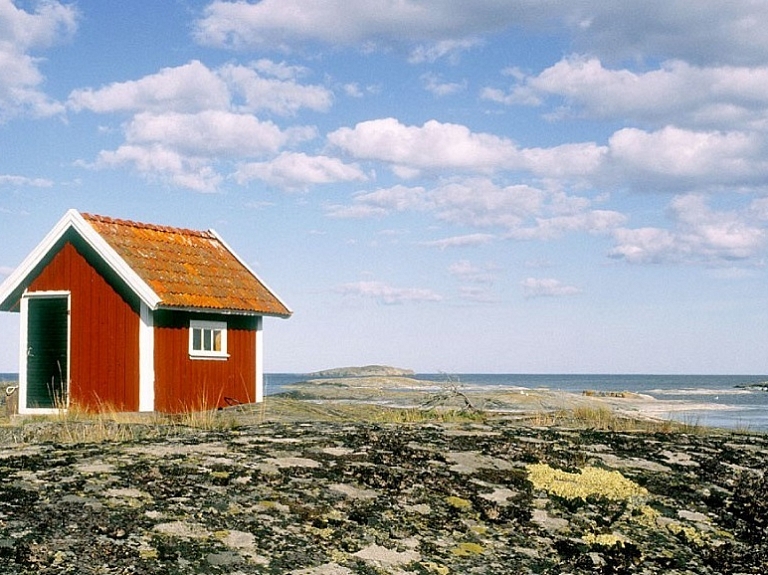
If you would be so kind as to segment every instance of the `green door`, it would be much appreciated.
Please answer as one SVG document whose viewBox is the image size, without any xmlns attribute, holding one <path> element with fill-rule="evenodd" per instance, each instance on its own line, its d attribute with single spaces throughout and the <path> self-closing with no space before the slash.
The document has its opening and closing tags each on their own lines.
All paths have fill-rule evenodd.
<svg viewBox="0 0 768 575">
<path fill-rule="evenodd" d="M 68 296 L 28 297 L 27 354 L 27 364 L 26 369 L 27 379 L 26 408 L 48 408 L 67 407 L 68 351 Z"/>
</svg>

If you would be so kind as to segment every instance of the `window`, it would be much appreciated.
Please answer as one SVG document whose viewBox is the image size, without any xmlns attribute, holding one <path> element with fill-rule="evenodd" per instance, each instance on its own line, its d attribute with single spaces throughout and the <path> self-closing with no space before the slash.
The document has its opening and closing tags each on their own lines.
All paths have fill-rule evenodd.
<svg viewBox="0 0 768 575">
<path fill-rule="evenodd" d="M 226 322 L 205 321 L 190 320 L 189 353 L 192 358 L 227 358 L 227 326 Z"/>
</svg>

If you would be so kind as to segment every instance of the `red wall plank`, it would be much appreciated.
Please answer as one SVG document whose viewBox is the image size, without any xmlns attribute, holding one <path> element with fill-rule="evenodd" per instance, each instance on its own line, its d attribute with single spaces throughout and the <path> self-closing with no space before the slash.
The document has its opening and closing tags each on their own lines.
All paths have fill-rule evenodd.
<svg viewBox="0 0 768 575">
<path fill-rule="evenodd" d="M 165 311 L 155 315 L 155 376 L 156 410 L 166 412 L 176 412 L 224 407 L 233 403 L 249 403 L 255 401 L 255 343 L 256 339 L 255 318 L 236 316 L 214 316 Z M 199 319 L 227 321 L 227 344 L 229 356 L 226 360 L 190 359 L 188 346 L 189 338 L 189 322 L 192 317 Z"/>
<path fill-rule="evenodd" d="M 123 411 L 137 411 L 139 382 L 139 314 L 105 279 L 71 242 L 66 242 L 30 284 L 29 291 L 62 290 L 71 291 L 70 402 L 90 409 L 107 408 Z"/>
</svg>

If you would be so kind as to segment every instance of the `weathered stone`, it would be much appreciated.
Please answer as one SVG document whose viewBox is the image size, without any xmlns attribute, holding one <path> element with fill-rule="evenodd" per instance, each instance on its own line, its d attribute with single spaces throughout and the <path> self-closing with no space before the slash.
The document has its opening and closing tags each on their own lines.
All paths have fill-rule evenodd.
<svg viewBox="0 0 768 575">
<path fill-rule="evenodd" d="M 243 425 L 234 429 L 161 430 L 138 441 L 73 444 L 45 442 L 35 445 L 2 445 L 0 473 L 0 572 L 10 575 L 76 573 L 145 573 L 149 575 L 199 573 L 290 573 L 296 575 L 352 575 L 380 573 L 419 575 L 532 573 L 755 574 L 768 572 L 767 436 L 710 431 L 699 434 L 620 432 L 524 426 L 508 418 L 487 417 L 482 423 L 375 424 L 362 422 Z"/>
</svg>

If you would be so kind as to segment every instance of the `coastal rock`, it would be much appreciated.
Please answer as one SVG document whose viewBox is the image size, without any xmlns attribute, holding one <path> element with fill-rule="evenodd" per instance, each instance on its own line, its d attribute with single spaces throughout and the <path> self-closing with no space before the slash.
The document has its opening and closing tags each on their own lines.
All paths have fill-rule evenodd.
<svg viewBox="0 0 768 575">
<path fill-rule="evenodd" d="M 216 429 L 169 428 L 135 440 L 91 443 L 38 442 L 35 446 L 10 442 L 0 447 L 0 574 L 121 573 L 132 574 L 255 573 L 310 575 L 366 575 L 389 573 L 420 575 L 470 573 L 497 575 L 514 573 L 759 575 L 768 571 L 767 436 L 704 429 L 697 433 L 606 431 L 549 426 L 530 427 L 500 416 L 482 421 L 406 424 L 320 421 L 247 423 Z"/>
</svg>

